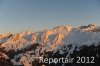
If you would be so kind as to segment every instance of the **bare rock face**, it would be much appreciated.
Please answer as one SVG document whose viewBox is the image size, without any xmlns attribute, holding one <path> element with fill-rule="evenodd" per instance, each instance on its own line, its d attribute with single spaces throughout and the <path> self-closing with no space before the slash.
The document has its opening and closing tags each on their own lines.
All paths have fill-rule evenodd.
<svg viewBox="0 0 100 66">
<path fill-rule="evenodd" d="M 46 31 L 45 31 L 43 35 L 42 34 L 41 39 L 42 43 L 46 43 L 46 40 L 47 42 L 49 38 L 48 38 L 53 32 L 50 30 Z"/>
<path fill-rule="evenodd" d="M 1 34 L 0 37 L 1 40 L 6 38 L 10 38 L 13 34 L 9 33 L 5 34 Z"/>
<path fill-rule="evenodd" d="M 90 32 L 95 30 L 96 29 L 96 25 L 92 24 L 88 24 L 90 25 L 78 27 L 84 31 Z"/>
<path fill-rule="evenodd" d="M 36 40 L 36 36 L 34 35 L 32 35 L 31 39 L 32 43 L 35 43 Z"/>
<path fill-rule="evenodd" d="M 65 36 L 61 34 L 57 34 L 55 40 L 54 38 L 54 43 L 57 44 L 61 43 L 62 42 L 62 38 Z"/>
<path fill-rule="evenodd" d="M 0 52 L 0 65 L 5 66 L 13 66 L 13 65 L 10 60 L 8 56 L 3 53 Z"/>
</svg>

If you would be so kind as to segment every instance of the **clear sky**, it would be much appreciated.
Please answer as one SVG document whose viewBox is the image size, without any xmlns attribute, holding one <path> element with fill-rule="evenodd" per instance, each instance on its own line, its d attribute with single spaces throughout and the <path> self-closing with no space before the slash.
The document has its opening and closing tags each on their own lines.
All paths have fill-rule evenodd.
<svg viewBox="0 0 100 66">
<path fill-rule="evenodd" d="M 52 28 L 59 25 L 66 25 L 77 26 L 84 25 L 92 23 L 98 25 L 100 25 L 100 0 L 0 0 L 0 33 L 4 33 L 9 32 L 15 33 L 23 31 L 30 30 L 34 32 L 34 31 L 38 31 L 46 28 Z"/>
</svg>

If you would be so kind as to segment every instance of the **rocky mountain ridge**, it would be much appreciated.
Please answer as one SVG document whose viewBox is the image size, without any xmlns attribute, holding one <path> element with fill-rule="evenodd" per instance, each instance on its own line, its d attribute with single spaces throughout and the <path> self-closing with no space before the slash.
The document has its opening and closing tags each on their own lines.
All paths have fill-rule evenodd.
<svg viewBox="0 0 100 66">
<path fill-rule="evenodd" d="M 58 59 L 58 55 L 65 58 L 67 57 L 71 57 L 74 53 L 74 56 L 76 52 L 80 52 L 84 46 L 85 46 L 89 47 L 94 46 L 94 49 L 100 45 L 100 27 L 96 26 L 97 25 L 90 24 L 90 25 L 78 27 L 75 28 L 70 26 L 59 26 L 52 29 L 45 30 L 37 32 L 31 33 L 33 32 L 28 31 L 15 34 L 15 35 L 10 33 L 6 34 L 4 34 L 0 35 L 0 58 L 5 60 L 6 61 L 8 61 L 9 58 L 9 63 L 10 61 L 13 66 L 36 66 L 35 64 L 36 61 L 37 63 L 38 64 L 38 61 L 35 59 L 34 61 L 34 57 L 57 57 Z M 66 64 L 62 64 L 63 63 L 59 64 L 53 64 L 53 66 L 66 66 Z M 44 64 L 47 66 L 50 64 Z M 39 65 L 38 66 L 42 66 L 42 64 Z M 98 54 L 100 53 L 95 53 Z M 51 64 L 50 66 L 52 66 Z"/>
</svg>

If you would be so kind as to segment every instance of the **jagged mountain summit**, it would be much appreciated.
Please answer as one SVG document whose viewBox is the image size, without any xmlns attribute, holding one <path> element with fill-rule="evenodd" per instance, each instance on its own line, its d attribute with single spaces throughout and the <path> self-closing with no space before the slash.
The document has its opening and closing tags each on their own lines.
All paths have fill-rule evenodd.
<svg viewBox="0 0 100 66">
<path fill-rule="evenodd" d="M 78 54 L 74 54 L 77 52 L 81 53 L 79 52 L 83 49 L 82 48 L 85 50 L 83 47 L 85 46 L 91 48 L 89 47 L 94 47 L 94 49 L 98 47 L 99 47 L 100 43 L 100 27 L 97 26 L 92 24 L 90 24 L 86 26 L 76 27 L 76 28 L 69 26 L 59 26 L 52 29 L 45 30 L 41 31 L 35 32 L 34 33 L 30 31 L 23 32 L 15 34 L 7 33 L 9 34 L 1 34 L 0 37 L 0 59 L 4 58 L 3 59 L 3 61 L 1 59 L 0 64 L 2 61 L 2 64 L 4 60 L 5 61 L 7 62 L 4 64 L 10 63 L 7 65 L 13 66 L 42 66 L 42 64 L 38 65 L 38 64 L 38 61 L 35 59 L 34 61 L 34 57 L 52 57 L 56 58 L 54 57 L 60 58 L 56 55 L 59 55 L 61 57 L 65 57 L 63 58 L 69 57 L 73 57 Z M 53 64 L 53 66 L 66 66 L 66 64 L 62 63 L 60 64 Z M 94 53 L 97 55 L 99 55 L 98 57 L 99 59 L 100 54 L 99 52 Z M 52 64 L 50 65 L 51 64 L 47 64 L 43 63 L 47 66 L 52 66 Z M 96 50 L 100 50 L 99 48 Z M 9 63 L 8 61 L 9 58 Z M 37 62 L 37 63 L 34 63 L 36 62 Z M 37 64 L 37 65 L 36 65 L 34 64 Z"/>
</svg>

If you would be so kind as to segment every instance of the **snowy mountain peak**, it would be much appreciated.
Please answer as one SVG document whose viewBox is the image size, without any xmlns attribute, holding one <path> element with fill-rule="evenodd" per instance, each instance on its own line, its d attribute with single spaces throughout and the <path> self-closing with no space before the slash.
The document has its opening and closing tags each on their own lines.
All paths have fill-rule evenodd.
<svg viewBox="0 0 100 66">
<path fill-rule="evenodd" d="M 0 39 L 3 39 L 13 35 L 14 34 L 8 33 L 4 34 L 0 34 Z"/>
<path fill-rule="evenodd" d="M 97 28 L 96 25 L 92 24 L 88 24 L 90 25 L 78 27 L 84 31 L 92 31 L 96 29 Z"/>
<path fill-rule="evenodd" d="M 25 45 L 33 43 L 33 44 L 35 43 L 46 44 L 50 43 L 52 45 L 50 46 L 54 48 L 54 46 L 56 47 L 62 44 L 67 43 L 69 44 L 75 42 L 79 43 L 83 43 L 84 44 L 88 42 L 90 45 L 93 41 L 95 42 L 96 42 L 98 41 L 94 39 L 98 39 L 99 40 L 100 38 L 96 36 L 98 35 L 100 31 L 98 30 L 100 30 L 97 26 L 96 28 L 96 25 L 90 24 L 86 26 L 82 26 L 78 28 L 80 29 L 76 28 L 74 28 L 70 26 L 58 26 L 52 29 L 47 30 L 43 31 L 35 32 L 37 33 L 32 33 L 31 31 L 27 31 L 19 33 L 16 34 L 6 39 L 6 41 L 3 40 L 4 44 L 3 42 L 1 46 L 4 47 L 6 47 L 8 44 L 8 46 L 10 50 L 13 45 L 13 49 L 18 48 L 20 48 Z M 2 36 L 3 37 L 7 38 L 4 36 L 8 36 L 13 34 L 3 34 L 5 35 L 1 35 L 0 37 L 2 40 Z M 91 32 L 95 32 L 93 31 L 98 31 L 98 33 L 96 34 L 91 34 Z M 79 37 L 82 36 L 84 37 Z M 87 33 L 88 31 L 89 33 Z M 90 40 L 94 40 L 92 41 Z"/>
<path fill-rule="evenodd" d="M 20 66 L 18 65 L 28 66 L 32 66 L 32 64 L 34 65 L 32 62 L 36 62 L 34 60 L 35 57 L 39 57 L 43 56 L 47 57 L 49 54 L 49 52 L 51 56 L 55 55 L 59 56 L 58 55 L 66 57 L 70 57 L 75 51 L 79 51 L 83 46 L 92 46 L 92 45 L 96 47 L 97 46 L 100 44 L 100 27 L 95 26 L 97 25 L 90 24 L 86 26 L 83 26 L 74 28 L 70 26 L 58 26 L 52 29 L 46 30 L 41 31 L 33 33 L 31 31 L 27 31 L 15 34 L 14 35 L 9 33 L 10 34 L 4 34 L 0 35 L 0 56 L 2 56 L 6 61 L 6 58 L 10 58 L 10 61 L 14 64 L 12 65 Z M 38 65 L 36 65 L 36 66 L 40 66 Z"/>
<path fill-rule="evenodd" d="M 53 28 L 54 32 L 58 32 L 62 31 L 69 32 L 71 31 L 73 27 L 69 26 L 58 26 L 54 28 L 54 30 Z"/>
<path fill-rule="evenodd" d="M 32 31 L 24 31 L 19 34 L 32 34 Z"/>
</svg>

